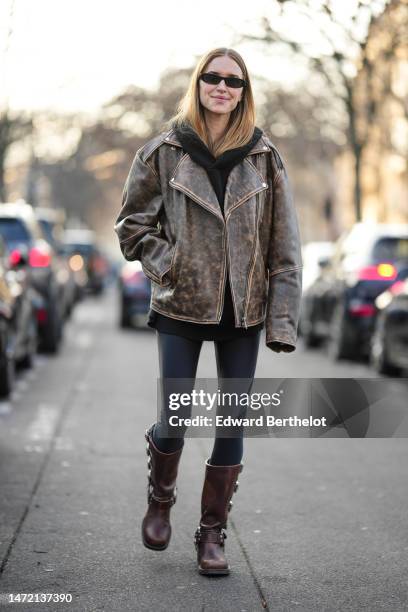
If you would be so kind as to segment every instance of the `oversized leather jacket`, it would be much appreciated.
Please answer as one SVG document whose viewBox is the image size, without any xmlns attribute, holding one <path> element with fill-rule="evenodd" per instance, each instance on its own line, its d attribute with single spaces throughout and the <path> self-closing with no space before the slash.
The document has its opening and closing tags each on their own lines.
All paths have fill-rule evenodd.
<svg viewBox="0 0 408 612">
<path fill-rule="evenodd" d="M 172 129 L 151 139 L 137 151 L 123 191 L 122 206 L 114 227 L 118 236 L 122 253 L 127 260 L 140 260 L 144 273 L 152 280 L 151 309 L 178 320 L 201 323 L 218 323 L 222 315 L 227 268 L 229 273 L 235 316 L 235 327 L 248 327 L 265 320 L 266 346 L 277 352 L 295 350 L 301 295 L 302 265 L 298 224 L 286 171 L 279 152 L 264 133 L 245 158 L 232 169 L 226 187 L 223 216 L 218 200 L 205 169 L 194 162 L 181 145 Z"/>
</svg>

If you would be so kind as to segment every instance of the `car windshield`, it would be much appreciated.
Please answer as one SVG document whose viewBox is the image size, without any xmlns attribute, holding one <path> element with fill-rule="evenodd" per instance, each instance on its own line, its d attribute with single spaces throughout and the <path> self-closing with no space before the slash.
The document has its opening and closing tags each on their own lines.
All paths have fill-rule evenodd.
<svg viewBox="0 0 408 612">
<path fill-rule="evenodd" d="M 66 244 L 65 247 L 66 252 L 71 253 L 80 253 L 80 254 L 85 256 L 89 256 L 95 252 L 95 246 L 91 244 L 83 243 L 69 243 L 71 244 Z"/>
<path fill-rule="evenodd" d="M 3 217 L 5 218 L 0 218 L 0 233 L 6 243 L 8 248 L 15 248 L 17 245 L 22 243 L 27 244 L 31 241 L 30 235 L 26 227 L 23 222 L 18 219 L 14 218 L 7 218 Z"/>
<path fill-rule="evenodd" d="M 408 237 L 383 237 L 376 242 L 373 248 L 372 256 L 374 263 L 379 263 L 385 261 L 389 261 L 408 260 Z"/>
</svg>

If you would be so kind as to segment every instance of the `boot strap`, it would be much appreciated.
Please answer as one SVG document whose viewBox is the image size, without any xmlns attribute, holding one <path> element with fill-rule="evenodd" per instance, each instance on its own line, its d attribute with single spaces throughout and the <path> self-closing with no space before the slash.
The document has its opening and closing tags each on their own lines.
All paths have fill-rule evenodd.
<svg viewBox="0 0 408 612">
<path fill-rule="evenodd" d="M 163 498 L 159 497 L 154 494 L 154 485 L 152 481 L 151 474 L 151 470 L 152 466 L 151 461 L 151 455 L 150 440 L 149 436 L 150 430 L 146 430 L 145 434 L 145 438 L 147 442 L 146 449 L 146 453 L 148 456 L 148 460 L 147 464 L 148 468 L 148 472 L 147 479 L 148 477 L 147 494 L 147 500 L 149 505 L 152 500 L 160 503 L 165 505 L 168 504 L 171 506 L 176 503 L 177 495 L 177 486 L 175 486 L 174 491 L 172 496 L 168 498 Z"/>
<path fill-rule="evenodd" d="M 176 502 L 176 498 L 174 497 L 169 498 L 165 499 L 157 497 L 152 493 L 151 492 L 148 496 L 148 503 L 149 503 L 153 500 L 160 503 L 161 504 L 168 504 L 171 506 L 175 504 Z"/>
<path fill-rule="evenodd" d="M 196 549 L 200 543 L 217 543 L 224 547 L 224 541 L 228 536 L 223 528 L 219 529 L 203 529 L 199 527 L 195 533 L 194 540 Z"/>
<path fill-rule="evenodd" d="M 153 500 L 162 504 L 170 504 L 170 507 L 176 503 L 177 495 L 177 486 L 175 486 L 173 495 L 169 498 L 165 498 L 159 497 L 154 494 L 154 487 L 151 481 L 150 475 L 148 475 L 147 498 L 149 504 Z"/>
</svg>

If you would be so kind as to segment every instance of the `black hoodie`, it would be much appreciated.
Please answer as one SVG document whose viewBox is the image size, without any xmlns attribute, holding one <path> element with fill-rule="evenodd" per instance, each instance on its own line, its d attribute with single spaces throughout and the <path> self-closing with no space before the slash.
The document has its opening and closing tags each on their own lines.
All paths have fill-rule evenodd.
<svg viewBox="0 0 408 612">
<path fill-rule="evenodd" d="M 215 158 L 193 128 L 188 125 L 176 128 L 176 135 L 185 151 L 189 154 L 192 160 L 206 169 L 210 181 L 218 198 L 222 212 L 224 213 L 224 202 L 226 186 L 229 174 L 234 166 L 243 160 L 262 135 L 262 131 L 255 126 L 253 135 L 248 143 L 240 147 L 228 150 Z M 228 274 L 225 286 L 224 305 L 222 316 L 219 324 L 202 324 L 177 320 L 150 310 L 148 324 L 151 327 L 167 333 L 179 335 L 195 340 L 222 340 L 254 335 L 264 327 L 263 323 L 247 328 L 235 328 L 235 322 L 234 311 Z"/>
</svg>

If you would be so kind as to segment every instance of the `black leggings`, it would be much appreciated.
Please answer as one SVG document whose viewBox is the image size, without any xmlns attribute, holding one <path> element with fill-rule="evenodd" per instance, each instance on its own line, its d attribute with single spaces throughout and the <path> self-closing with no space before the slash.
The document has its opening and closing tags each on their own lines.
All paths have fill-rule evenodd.
<svg viewBox="0 0 408 612">
<path fill-rule="evenodd" d="M 191 379 L 187 381 L 182 381 L 177 391 L 190 393 L 194 385 L 199 357 L 203 340 L 199 341 L 157 331 L 160 368 L 160 379 L 162 398 L 162 412 L 160 422 L 155 425 L 153 433 L 153 440 L 160 451 L 169 453 L 181 448 L 184 443 L 184 437 L 170 438 L 165 436 L 165 424 L 172 413 L 169 409 L 169 393 L 174 391 L 174 380 L 171 389 L 165 378 L 178 378 Z M 214 341 L 215 348 L 218 378 L 241 378 L 250 379 L 250 388 L 248 388 L 248 381 L 244 381 L 246 385 L 244 391 L 249 394 L 255 373 L 261 330 L 256 335 L 221 341 Z M 243 432 L 241 427 L 238 431 L 237 437 L 229 438 L 216 436 L 210 461 L 214 465 L 235 465 L 241 462 L 243 454 Z M 238 391 L 235 382 L 234 391 Z M 223 392 L 227 390 L 224 383 Z"/>
</svg>

